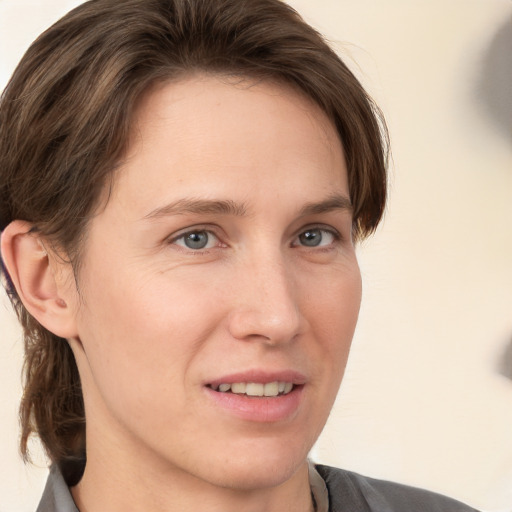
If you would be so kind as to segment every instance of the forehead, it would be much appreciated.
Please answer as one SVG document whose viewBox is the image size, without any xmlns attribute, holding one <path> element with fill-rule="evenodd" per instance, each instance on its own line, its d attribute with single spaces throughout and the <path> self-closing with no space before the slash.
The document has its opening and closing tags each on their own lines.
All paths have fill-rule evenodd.
<svg viewBox="0 0 512 512">
<path fill-rule="evenodd" d="M 130 192 L 132 203 L 151 202 L 157 194 L 214 195 L 219 193 L 230 198 L 248 178 L 260 177 L 259 186 L 270 192 L 277 192 L 286 185 L 300 184 L 300 176 L 311 178 L 328 194 L 334 188 L 347 189 L 347 180 L 343 149 L 336 130 L 324 112 L 311 100 L 288 85 L 212 76 L 199 75 L 178 82 L 157 84 L 144 95 L 136 109 L 128 151 L 119 171 L 114 189 Z"/>
<path fill-rule="evenodd" d="M 180 126 L 180 132 L 183 136 L 208 127 L 216 127 L 215 131 L 210 132 L 204 142 L 212 142 L 221 136 L 237 134 L 245 136 L 261 137 L 268 133 L 269 140 L 275 134 L 265 122 L 269 117 L 276 114 L 291 121 L 287 130 L 295 129 L 296 133 L 306 127 L 305 119 L 309 118 L 308 128 L 316 129 L 316 139 L 323 141 L 328 146 L 338 148 L 341 144 L 338 133 L 324 111 L 302 91 L 284 82 L 259 80 L 233 76 L 199 74 L 186 77 L 176 82 L 159 82 L 150 87 L 141 98 L 134 113 L 133 127 L 129 154 L 139 149 L 144 137 L 150 136 L 151 131 L 156 132 L 163 124 Z M 281 126 L 275 125 L 275 131 L 280 130 Z M 300 119 L 301 123 L 291 124 Z M 265 128 L 265 132 L 261 133 L 260 128 Z"/>
</svg>

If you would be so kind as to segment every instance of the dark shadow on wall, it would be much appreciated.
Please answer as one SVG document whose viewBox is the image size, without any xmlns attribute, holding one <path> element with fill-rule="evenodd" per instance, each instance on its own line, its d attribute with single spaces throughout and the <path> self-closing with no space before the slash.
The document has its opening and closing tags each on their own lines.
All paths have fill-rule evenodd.
<svg viewBox="0 0 512 512">
<path fill-rule="evenodd" d="M 478 100 L 498 128 L 512 144 L 512 15 L 497 32 L 484 56 L 481 71 L 481 76 L 477 83 L 476 95 Z M 498 372 L 512 382 L 512 338 L 504 348 L 498 363 Z"/>
<path fill-rule="evenodd" d="M 499 129 L 510 142 L 512 142 L 512 15 L 496 34 L 484 56 L 480 79 L 477 84 L 476 96 Z"/>
<path fill-rule="evenodd" d="M 498 371 L 502 375 L 512 381 L 512 339 L 507 345 L 504 350 L 500 358 Z"/>
</svg>

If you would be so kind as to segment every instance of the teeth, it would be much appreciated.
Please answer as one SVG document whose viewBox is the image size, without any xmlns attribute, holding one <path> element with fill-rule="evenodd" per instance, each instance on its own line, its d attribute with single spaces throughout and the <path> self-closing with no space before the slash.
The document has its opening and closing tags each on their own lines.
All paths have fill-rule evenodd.
<svg viewBox="0 0 512 512">
<path fill-rule="evenodd" d="M 233 383 L 231 386 L 231 390 L 233 393 L 240 394 L 245 394 L 246 390 L 246 384 L 244 383 Z"/>
<path fill-rule="evenodd" d="M 273 396 L 277 396 L 279 392 L 278 390 L 279 386 L 278 382 L 272 382 L 264 385 L 264 395 L 268 397 Z"/>
<path fill-rule="evenodd" d="M 288 394 L 293 388 L 293 384 L 289 382 L 276 382 L 265 383 L 267 384 L 257 383 L 234 383 L 230 384 L 224 383 L 217 386 L 211 386 L 214 390 L 225 393 L 230 391 L 235 394 L 246 394 L 247 396 L 260 397 L 274 397 L 279 395 Z"/>
<path fill-rule="evenodd" d="M 264 384 L 258 383 L 248 383 L 246 386 L 245 393 L 249 396 L 263 396 L 264 394 Z"/>
</svg>

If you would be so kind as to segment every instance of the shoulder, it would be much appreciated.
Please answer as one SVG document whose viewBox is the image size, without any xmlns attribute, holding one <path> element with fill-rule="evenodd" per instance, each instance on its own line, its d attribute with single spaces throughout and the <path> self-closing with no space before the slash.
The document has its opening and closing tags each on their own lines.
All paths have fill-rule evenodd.
<svg viewBox="0 0 512 512">
<path fill-rule="evenodd" d="M 473 509 L 455 500 L 431 492 L 408 486 L 362 476 L 356 473 L 321 465 L 316 465 L 317 470 L 323 478 L 328 490 L 330 506 L 330 512 L 340 512 L 350 505 L 353 510 L 371 512 L 422 512 L 477 512 Z"/>
</svg>

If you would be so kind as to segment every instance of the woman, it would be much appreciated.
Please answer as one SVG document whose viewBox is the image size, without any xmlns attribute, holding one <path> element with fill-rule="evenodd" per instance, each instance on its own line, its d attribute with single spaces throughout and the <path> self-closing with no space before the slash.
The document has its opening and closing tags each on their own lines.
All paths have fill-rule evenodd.
<svg viewBox="0 0 512 512">
<path fill-rule="evenodd" d="M 54 466 L 38 511 L 151 510 L 295 510 L 470 510 L 461 504 L 436 495 L 308 463 L 307 456 L 324 425 L 341 382 L 359 309 L 362 285 L 353 245 L 376 229 L 384 210 L 386 191 L 386 139 L 383 119 L 356 79 L 316 33 L 290 8 L 277 0 L 92 0 L 77 8 L 41 36 L 27 52 L 7 88 L 0 106 L 0 145 L 2 254 L 7 287 L 26 334 L 26 380 L 22 411 L 22 451 L 26 456 L 28 436 L 38 434 Z"/>
</svg>

